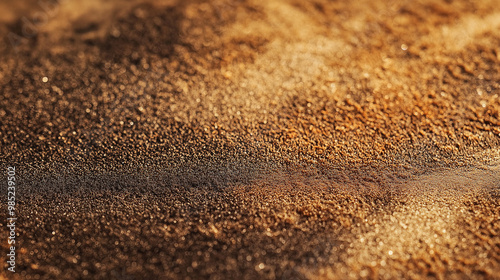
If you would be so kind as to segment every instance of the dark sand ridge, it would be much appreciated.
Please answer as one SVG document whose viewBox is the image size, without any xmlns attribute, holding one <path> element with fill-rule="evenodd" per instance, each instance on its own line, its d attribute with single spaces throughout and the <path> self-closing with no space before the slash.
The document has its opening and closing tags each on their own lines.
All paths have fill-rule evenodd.
<svg viewBox="0 0 500 280">
<path fill-rule="evenodd" d="M 191 1 L 154 3 L 102 1 L 65 2 L 38 34 L 14 51 L 8 45 L 1 48 L 0 99 L 2 166 L 16 164 L 23 187 L 19 194 L 21 223 L 20 278 L 116 278 L 149 276 L 153 278 L 309 278 L 382 277 L 493 278 L 500 270 L 498 179 L 499 99 L 500 21 L 498 1 L 412 2 L 361 1 L 354 3 L 319 1 L 210 1 Z M 39 9 L 33 3 L 16 6 L 2 22 L 0 33 L 22 31 L 22 16 Z"/>
</svg>

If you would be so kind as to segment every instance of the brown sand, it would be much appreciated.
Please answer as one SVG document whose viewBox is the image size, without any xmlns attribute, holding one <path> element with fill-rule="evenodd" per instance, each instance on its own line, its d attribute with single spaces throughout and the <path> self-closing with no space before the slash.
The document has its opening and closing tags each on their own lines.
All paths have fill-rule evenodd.
<svg viewBox="0 0 500 280">
<path fill-rule="evenodd" d="M 46 21 L 39 22 L 31 38 L 24 38 L 14 49 L 8 39 L 29 29 L 24 20 L 43 10 L 35 0 L 17 1 L 11 0 L 0 3 L 0 71 L 1 167 L 17 166 L 18 252 L 16 275 L 7 271 L 6 256 L 2 253 L 0 279 L 315 279 L 379 278 L 500 279 L 500 1 L 329 1 L 323 0 L 215 1 L 65 1 L 51 9 Z M 0 211 L 0 235 L 7 237 L 6 211 Z M 8 251 L 7 241 L 1 242 L 2 252 Z"/>
</svg>

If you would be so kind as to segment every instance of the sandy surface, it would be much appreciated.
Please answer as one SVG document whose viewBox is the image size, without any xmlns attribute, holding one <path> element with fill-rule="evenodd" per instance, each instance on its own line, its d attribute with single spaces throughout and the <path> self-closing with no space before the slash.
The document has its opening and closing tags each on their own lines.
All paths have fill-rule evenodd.
<svg viewBox="0 0 500 280">
<path fill-rule="evenodd" d="M 500 279 L 500 1 L 329 1 L 323 0 L 215 1 L 64 1 L 44 8 L 36 1 L 6 1 L 0 3 L 0 144 L 2 170 L 16 165 L 18 215 L 16 275 L 7 271 L 6 254 L 2 253 L 0 279 L 346 279 L 350 278 L 397 279 L 427 278 L 450 279 Z M 1 252 L 7 252 L 6 210 L 0 211 Z M 1 201 L 6 206 L 6 186 Z"/>
</svg>

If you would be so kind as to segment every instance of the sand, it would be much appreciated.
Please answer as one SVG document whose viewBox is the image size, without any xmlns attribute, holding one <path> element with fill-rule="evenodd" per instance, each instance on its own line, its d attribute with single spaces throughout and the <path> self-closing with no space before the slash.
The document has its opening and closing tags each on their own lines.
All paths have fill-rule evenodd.
<svg viewBox="0 0 500 280">
<path fill-rule="evenodd" d="M 34 1 L 2 1 L 0 25 L 0 144 L 2 170 L 15 165 L 17 172 L 17 273 L 7 271 L 7 255 L 2 253 L 0 279 L 383 279 L 494 279 L 500 275 L 500 1 L 358 1 L 354 3 L 322 0 L 224 1 L 64 1 L 43 7 Z M 7 237 L 7 210 L 0 211 L 0 235 Z M 10 247 L 5 240 L 0 246 L 5 253 Z M 7 203 L 7 187 L 1 201 Z"/>
</svg>

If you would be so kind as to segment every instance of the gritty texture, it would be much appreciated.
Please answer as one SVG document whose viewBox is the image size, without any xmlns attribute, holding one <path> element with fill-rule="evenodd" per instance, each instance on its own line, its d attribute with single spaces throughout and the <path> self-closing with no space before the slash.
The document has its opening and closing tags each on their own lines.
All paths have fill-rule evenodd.
<svg viewBox="0 0 500 280">
<path fill-rule="evenodd" d="M 44 7 L 36 0 L 0 2 L 0 147 L 2 168 L 17 166 L 17 273 L 6 271 L 7 243 L 3 236 L 0 279 L 418 279 L 498 279 L 500 272 L 500 6 L 499 0 L 415 1 L 240 0 L 186 1 L 133 0 L 46 1 Z M 6 211 L 0 211 L 0 235 L 7 237 Z"/>
</svg>

